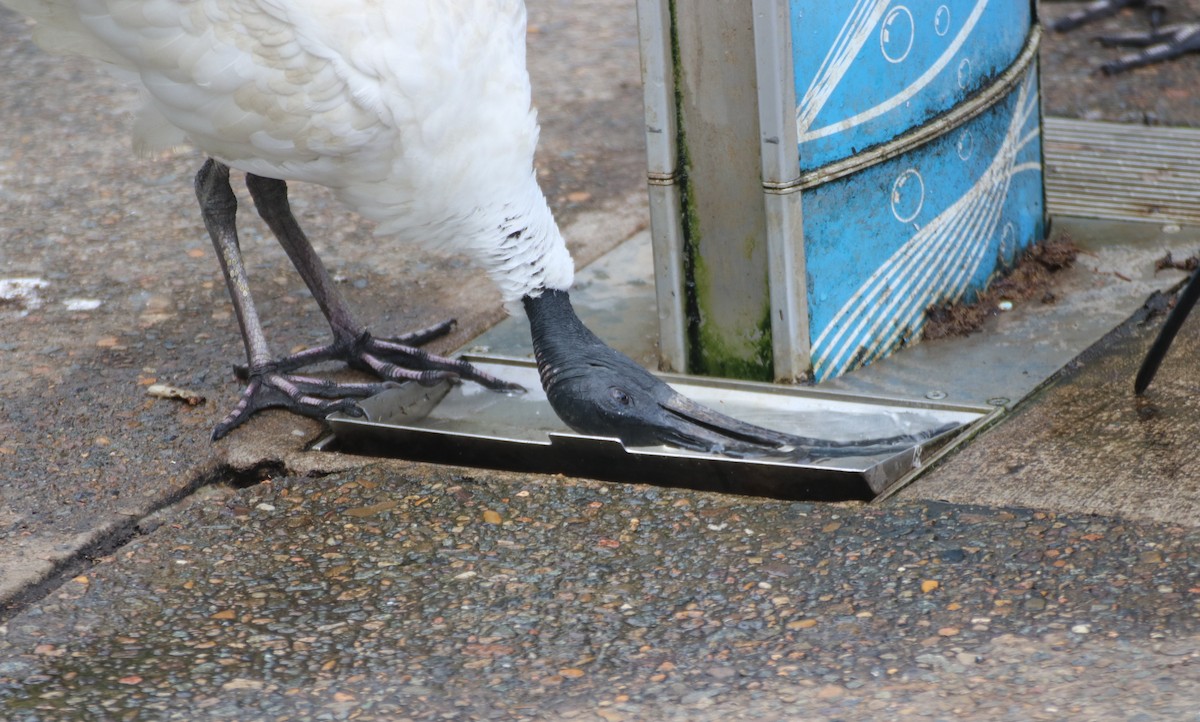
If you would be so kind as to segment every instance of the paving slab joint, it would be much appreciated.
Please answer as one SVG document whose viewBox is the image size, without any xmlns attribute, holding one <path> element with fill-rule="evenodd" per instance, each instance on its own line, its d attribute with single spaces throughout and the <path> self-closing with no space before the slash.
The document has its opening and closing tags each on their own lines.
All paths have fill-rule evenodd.
<svg viewBox="0 0 1200 722">
<path fill-rule="evenodd" d="M 162 524 L 163 514 L 175 506 L 188 500 L 202 489 L 221 486 L 243 489 L 257 484 L 268 478 L 285 474 L 286 466 L 282 461 L 269 460 L 255 466 L 240 469 L 225 463 L 211 463 L 197 470 L 187 484 L 151 502 L 141 514 L 131 515 L 97 529 L 87 540 L 69 555 L 59 560 L 44 574 L 12 594 L 0 598 L 0 624 L 52 594 L 66 582 L 84 573 L 101 559 L 109 556 L 138 537 L 150 534 Z"/>
</svg>

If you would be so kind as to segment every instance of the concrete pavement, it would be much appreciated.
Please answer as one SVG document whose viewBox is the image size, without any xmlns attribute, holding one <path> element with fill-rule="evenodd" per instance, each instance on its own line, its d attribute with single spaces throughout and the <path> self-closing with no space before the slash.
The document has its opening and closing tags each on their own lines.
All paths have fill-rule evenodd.
<svg viewBox="0 0 1200 722">
<path fill-rule="evenodd" d="M 0 277 L 38 279 L 37 295 L 0 305 L 0 594 L 0 719 L 892 719 L 1192 719 L 1200 680 L 1200 538 L 1195 517 L 1139 519 L 1093 502 L 1128 471 L 1147 496 L 1196 495 L 1196 322 L 1164 368 L 1149 406 L 1129 401 L 1123 361 L 1147 345 L 1156 326 L 1132 327 L 1085 359 L 1052 389 L 885 506 L 813 505 L 304 453 L 319 424 L 269 413 L 215 448 L 206 437 L 239 391 L 227 371 L 242 349 L 188 186 L 199 159 L 187 151 L 139 160 L 127 151 L 128 94 L 84 62 L 46 56 L 29 43 L 23 21 L 0 11 L 0 205 Z M 544 129 L 539 172 L 582 264 L 645 227 L 638 78 L 633 5 L 604 0 L 531 3 L 530 60 Z M 296 208 L 354 303 L 378 328 L 412 328 L 455 315 L 461 325 L 443 349 L 459 346 L 503 315 L 485 279 L 453 255 L 384 245 L 320 191 L 297 188 Z M 1046 112 L 1195 125 L 1195 59 L 1113 80 L 1091 75 L 1083 39 L 1048 39 L 1044 85 Z M 282 350 L 323 339 L 323 321 L 264 229 L 247 218 L 246 248 L 269 333 Z M 208 399 L 197 407 L 145 395 L 155 381 L 184 387 Z M 1081 479 L 1092 493 L 1050 498 L 1057 478 Z"/>
</svg>

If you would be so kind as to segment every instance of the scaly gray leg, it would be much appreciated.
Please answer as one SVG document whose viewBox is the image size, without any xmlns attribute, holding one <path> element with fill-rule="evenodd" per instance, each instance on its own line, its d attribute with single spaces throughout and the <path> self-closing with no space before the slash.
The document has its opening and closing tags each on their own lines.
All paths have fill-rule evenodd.
<svg viewBox="0 0 1200 722">
<path fill-rule="evenodd" d="M 362 414 L 356 403 L 345 396 L 366 396 L 380 391 L 391 384 L 334 385 L 331 381 L 283 374 L 273 359 L 251 295 L 235 226 L 237 202 L 229 183 L 228 166 L 209 159 L 195 176 L 195 187 L 205 225 L 211 237 L 225 278 L 246 349 L 249 382 L 235 409 L 218 424 L 213 432 L 213 440 L 219 439 L 261 409 L 279 407 L 319 419 L 338 409 L 354 415 Z"/>
<path fill-rule="evenodd" d="M 520 386 L 496 378 L 477 369 L 467 362 L 435 355 L 416 347 L 448 332 L 455 324 L 452 320 L 412 333 L 392 338 L 374 338 L 355 318 L 291 211 L 285 182 L 247 173 L 246 183 L 260 215 L 268 225 L 303 279 L 328 320 L 334 336 L 333 343 L 304 351 L 275 361 L 279 369 L 292 369 L 318 361 L 341 359 L 356 369 L 373 372 L 384 379 L 400 382 L 414 380 L 424 384 L 432 384 L 445 378 L 471 380 L 493 390 L 521 390 Z"/>
</svg>

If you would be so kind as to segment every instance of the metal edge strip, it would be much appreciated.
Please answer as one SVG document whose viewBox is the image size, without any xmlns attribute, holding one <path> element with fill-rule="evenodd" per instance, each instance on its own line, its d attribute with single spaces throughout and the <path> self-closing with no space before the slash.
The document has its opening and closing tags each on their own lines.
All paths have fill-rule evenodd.
<svg viewBox="0 0 1200 722">
<path fill-rule="evenodd" d="M 644 126 L 647 156 L 647 184 L 655 274 L 656 301 L 659 324 L 659 356 L 662 366 L 683 372 L 687 370 L 686 321 L 683 304 L 683 223 L 678 146 L 679 119 L 676 104 L 676 69 L 674 65 L 674 39 L 672 35 L 672 0 L 637 0 L 636 5 L 644 106 Z"/>
<path fill-rule="evenodd" d="M 659 336 L 658 351 L 660 367 L 686 373 L 688 364 L 686 331 L 684 254 L 683 215 L 681 188 L 675 184 L 651 184 L 647 188 L 651 227 L 655 296 Z"/>
<path fill-rule="evenodd" d="M 975 402 L 951 402 L 884 394 L 871 394 L 815 387 L 803 384 L 784 384 L 667 372 L 650 371 L 653 375 L 668 383 L 688 384 L 718 389 L 738 390 L 756 393 L 778 393 L 801 396 L 812 399 L 826 399 L 834 401 L 879 405 L 883 404 L 908 408 L 979 414 L 980 418 L 990 416 L 997 407 Z M 462 353 L 457 358 L 478 365 L 488 364 L 536 369 L 536 362 L 529 358 L 491 354 Z"/>
<path fill-rule="evenodd" d="M 759 137 L 762 166 L 763 185 L 784 183 L 800 174 L 795 112 L 796 104 L 793 53 L 788 0 L 753 0 L 753 29 L 759 117 Z"/>
<path fill-rule="evenodd" d="M 964 429 L 954 431 L 955 436 L 938 450 L 933 456 L 926 460 L 922 460 L 920 464 L 890 484 L 868 503 L 872 505 L 878 505 L 890 499 L 940 462 L 946 457 L 999 421 L 1008 412 L 1004 406 L 994 407 L 991 412 L 973 422 Z"/>
<path fill-rule="evenodd" d="M 636 6 L 639 30 L 639 39 L 644 107 L 644 127 L 647 150 L 647 168 L 651 183 L 671 183 L 677 173 L 677 149 L 676 145 L 677 125 L 674 90 L 675 78 L 672 55 L 670 4 L 668 0 L 637 0 Z"/>
<path fill-rule="evenodd" d="M 764 193 L 764 201 L 773 373 L 776 381 L 795 382 L 806 378 L 811 369 L 808 297 L 805 291 L 806 268 L 803 241 L 803 212 L 800 195 Z M 761 165 L 761 181 L 764 187 L 794 178 L 800 173 L 795 116 L 796 100 L 789 0 L 753 0 L 753 28 L 759 123 L 759 149 Z"/>
<path fill-rule="evenodd" d="M 1043 31 L 1040 25 L 1033 25 L 1022 51 L 1008 68 L 988 87 L 936 118 L 910 131 L 874 148 L 803 174 L 790 183 L 764 184 L 765 193 L 786 193 L 809 189 L 852 174 L 894 158 L 944 135 L 975 118 L 1007 96 L 1023 78 L 1027 70 L 1037 57 Z"/>
</svg>

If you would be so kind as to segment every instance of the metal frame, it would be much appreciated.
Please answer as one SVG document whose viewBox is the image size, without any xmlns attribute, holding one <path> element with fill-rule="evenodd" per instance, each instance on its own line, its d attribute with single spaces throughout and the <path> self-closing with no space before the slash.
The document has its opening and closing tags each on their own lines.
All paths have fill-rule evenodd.
<svg viewBox="0 0 1200 722">
<path fill-rule="evenodd" d="M 803 191 L 878 164 L 938 138 L 979 115 L 1007 95 L 1036 59 L 1042 31 L 1035 23 L 1020 54 L 990 86 L 939 117 L 871 150 L 802 174 L 795 121 L 796 101 L 789 0 L 752 0 L 750 6 L 718 0 L 637 0 L 645 103 L 648 180 L 660 337 L 660 367 L 680 373 L 698 373 L 689 360 L 709 352 L 691 347 L 688 312 L 705 317 L 704 337 L 745 349 L 736 331 L 758 325 L 769 306 L 773 378 L 778 382 L 805 381 L 812 366 L 802 204 Z M 734 222 L 727 217 L 761 212 L 747 204 L 744 127 L 729 119 L 727 126 L 712 122 L 715 90 L 689 81 L 698 77 L 743 76 L 753 73 L 757 106 L 738 111 L 756 114 L 760 196 L 753 201 L 764 206 L 759 224 Z M 688 134 L 687 145 L 717 151 L 724 166 L 716 181 L 703 172 L 690 179 L 681 163 L 714 165 L 707 155 L 685 160 L 679 141 L 681 131 Z M 708 266 L 708 305 L 696 296 L 698 281 L 684 272 L 689 252 Z M 765 275 L 768 299 L 750 286 Z M 683 217 L 688 201 L 698 207 L 689 210 L 699 221 Z M 713 201 L 726 209 L 702 213 Z M 733 19 L 735 26 L 717 29 L 717 24 Z M 752 38 L 744 34 L 746 20 L 752 23 Z M 743 65 L 752 54 L 753 69 Z"/>
<path fill-rule="evenodd" d="M 770 287 L 772 340 L 775 381 L 797 382 L 805 379 L 811 363 L 802 209 L 799 180 L 800 172 L 795 114 L 796 101 L 788 0 L 753 0 L 756 67 L 758 87 L 763 189 L 767 215 L 768 279 Z"/>
<path fill-rule="evenodd" d="M 675 79 L 672 55 L 673 41 L 671 33 L 670 3 L 665 0 L 637 0 L 641 67 L 643 80 L 648 174 L 648 190 L 655 272 L 659 336 L 659 360 L 661 369 L 683 373 L 687 371 L 686 320 L 685 314 L 682 222 L 683 218 L 681 193 L 678 183 L 677 117 L 674 93 Z"/>
<path fill-rule="evenodd" d="M 853 405 L 869 415 L 892 418 L 898 413 L 919 413 L 930 426 L 913 433 L 927 433 L 949 422 L 960 427 L 897 447 L 893 453 L 818 461 L 786 457 L 738 458 L 663 447 L 626 447 L 617 439 L 573 434 L 555 417 L 539 388 L 537 366 L 529 360 L 465 355 L 461 358 L 496 374 L 523 383 L 531 390 L 516 404 L 507 402 L 489 411 L 498 396 L 486 394 L 464 394 L 461 386 L 406 384 L 360 402 L 366 417 L 335 413 L 326 418 L 344 450 L 422 461 L 537 473 L 558 473 L 621 482 L 637 482 L 788 499 L 870 500 L 922 466 L 922 454 L 951 445 L 981 423 L 995 417 L 996 410 L 985 406 L 886 398 L 723 379 L 698 379 L 666 374 L 660 376 L 689 396 L 736 400 L 778 414 L 782 403 L 792 424 L 820 409 L 827 411 L 841 404 Z M 317 442 L 322 451 L 334 448 L 330 439 Z"/>
</svg>

